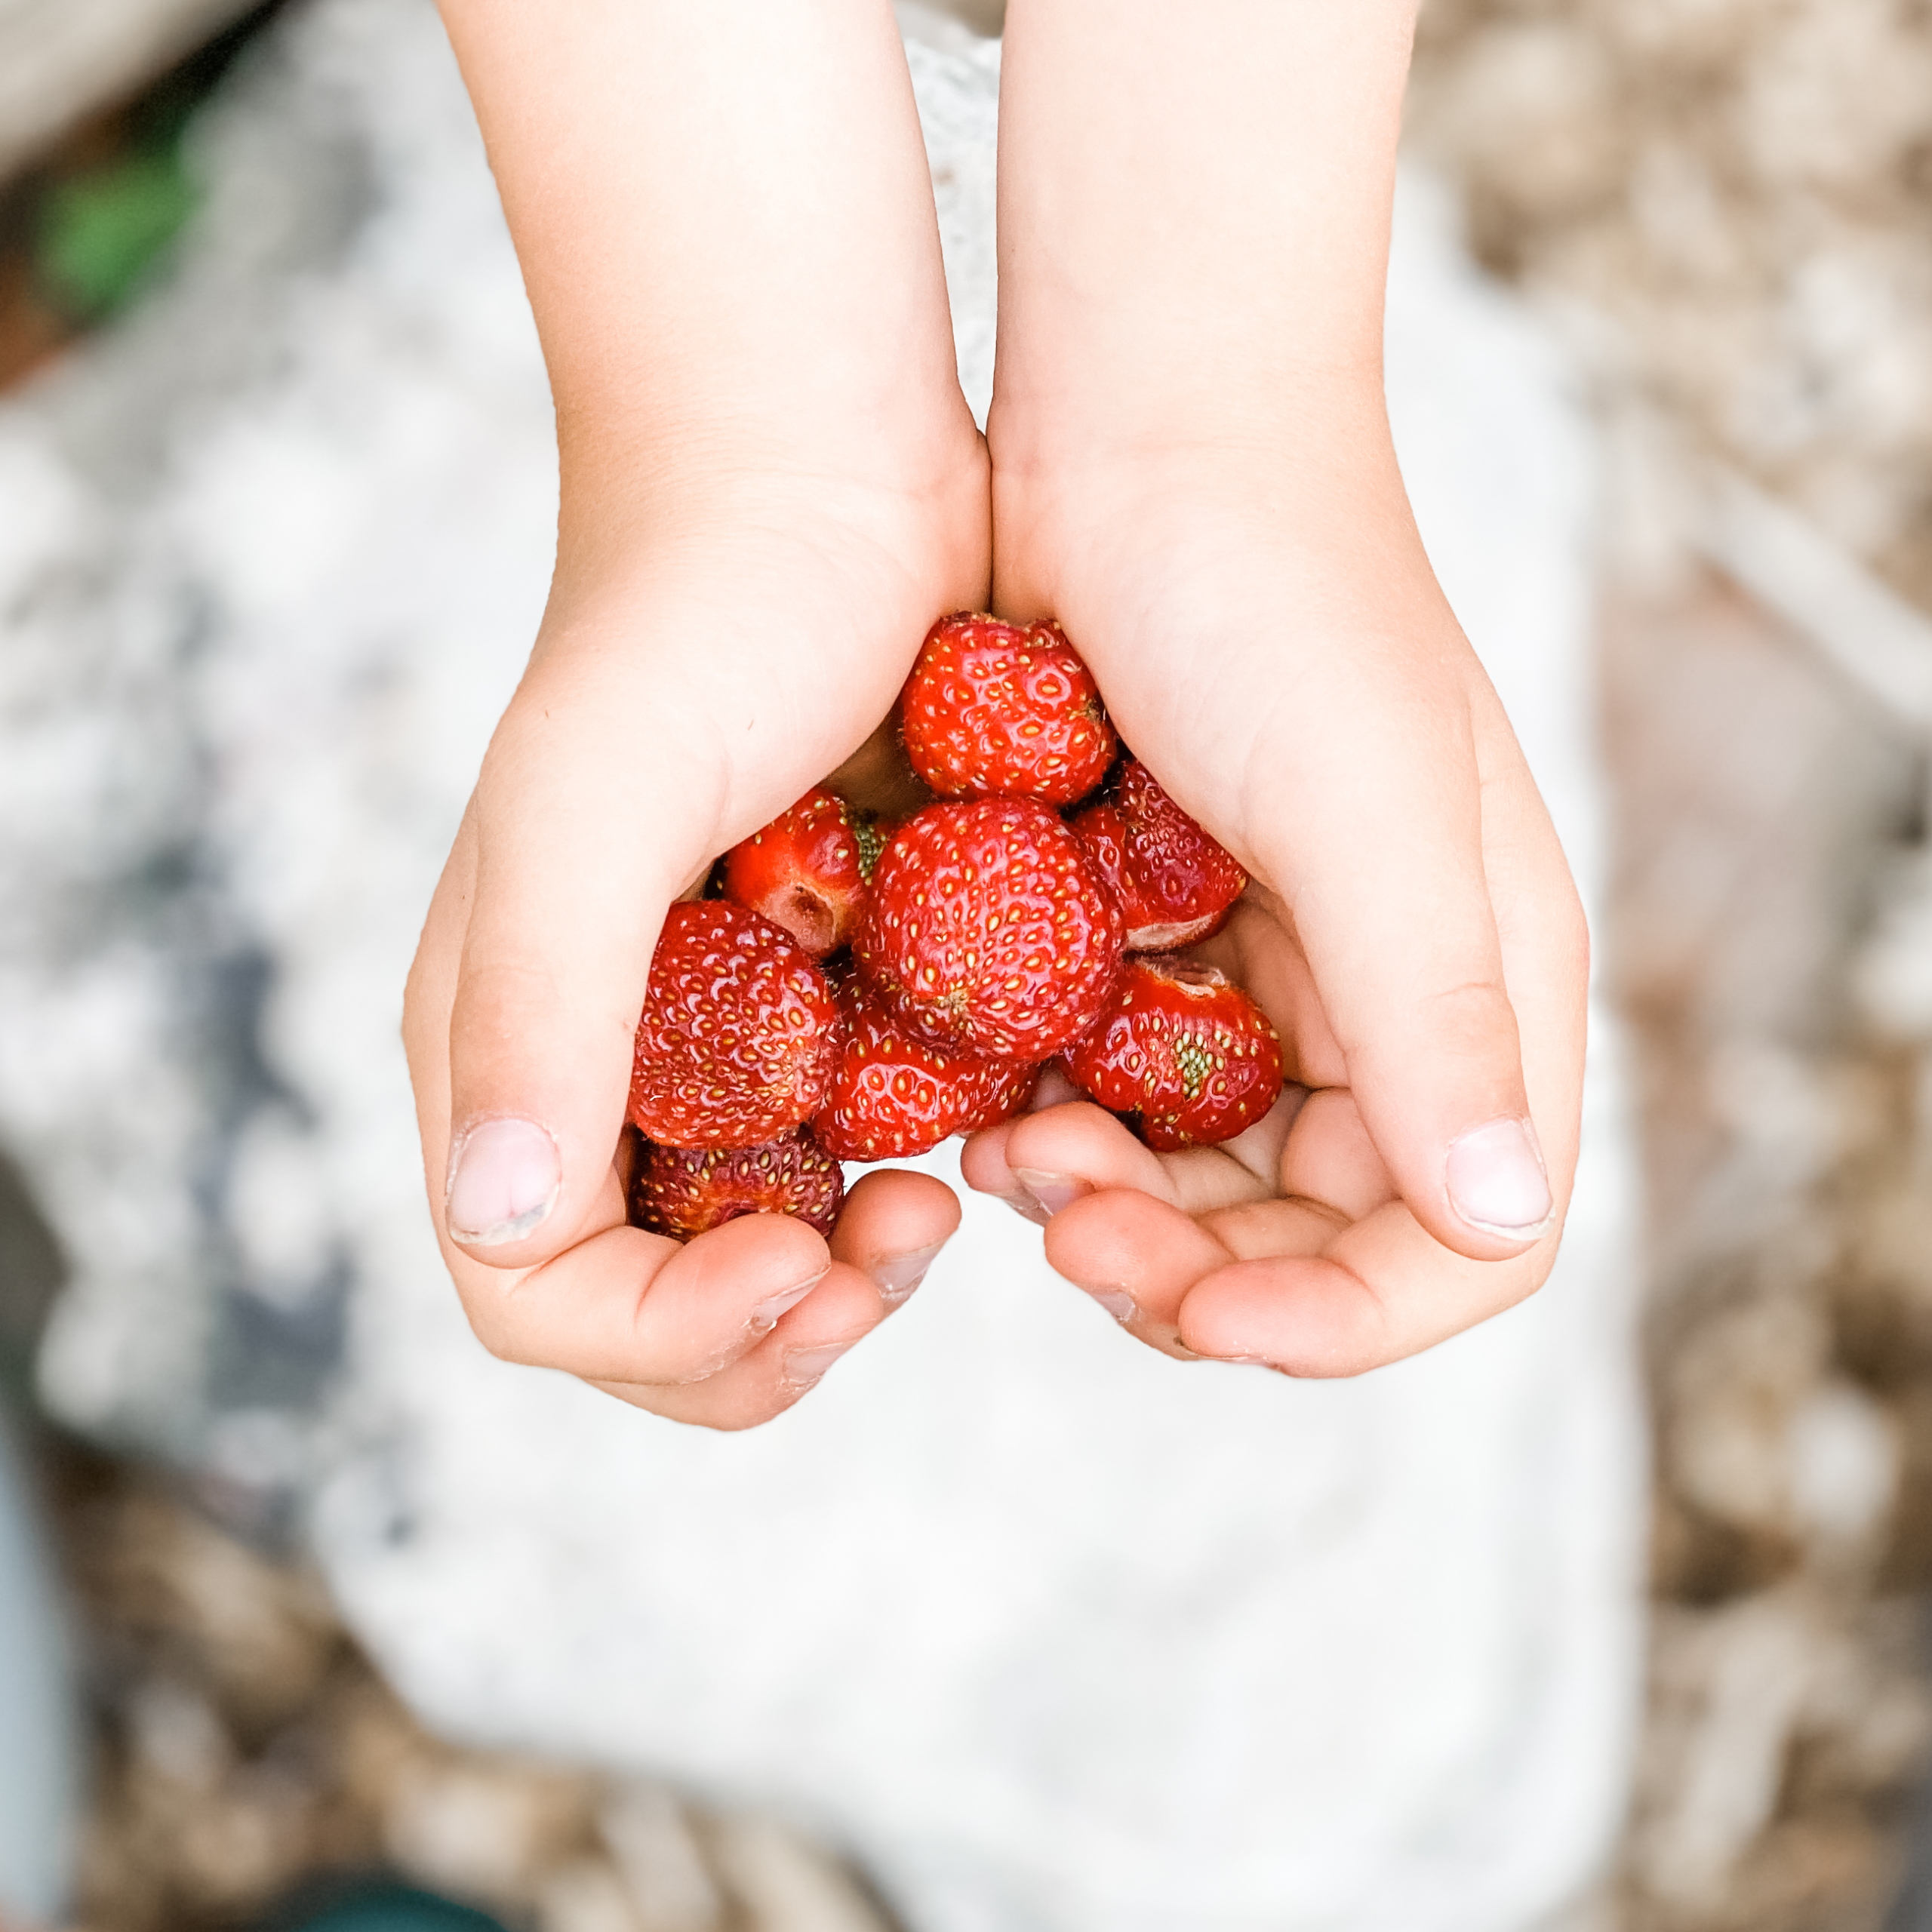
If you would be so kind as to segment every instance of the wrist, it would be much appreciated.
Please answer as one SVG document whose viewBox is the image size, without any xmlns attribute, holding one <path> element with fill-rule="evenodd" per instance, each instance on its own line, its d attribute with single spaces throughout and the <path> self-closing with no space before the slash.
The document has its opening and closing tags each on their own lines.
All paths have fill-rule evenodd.
<svg viewBox="0 0 1932 1932">
<path fill-rule="evenodd" d="M 996 498 L 1056 498 L 1076 491 L 1087 500 L 1155 494 L 1171 500 L 1183 488 L 1240 501 L 1306 482 L 1317 491 L 1384 488 L 1395 466 L 1379 353 L 1291 366 L 1235 344 L 1180 370 L 1147 349 L 1129 350 L 1103 363 L 1070 355 L 1063 364 L 1036 352 L 995 391 L 986 437 Z"/>
<path fill-rule="evenodd" d="M 620 422 L 579 436 L 560 429 L 561 477 L 557 576 L 560 589 L 578 584 L 612 588 L 667 568 L 753 573 L 761 579 L 797 556 L 931 586 L 931 595 L 955 585 L 983 599 L 990 560 L 989 480 L 986 451 L 962 402 L 956 415 L 887 426 L 877 418 L 815 435 L 785 423 L 686 422 L 627 433 Z"/>
</svg>

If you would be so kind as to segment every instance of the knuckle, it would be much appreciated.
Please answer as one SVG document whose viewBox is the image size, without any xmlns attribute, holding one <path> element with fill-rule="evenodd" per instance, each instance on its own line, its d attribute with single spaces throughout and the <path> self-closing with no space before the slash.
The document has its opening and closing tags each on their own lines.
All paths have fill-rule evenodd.
<svg viewBox="0 0 1932 1932">
<path fill-rule="evenodd" d="M 1518 1026 L 1514 1008 L 1503 985 L 1493 980 L 1474 979 L 1436 990 L 1426 996 L 1422 1005 L 1427 1027 L 1438 1050 L 1461 1058 L 1481 1058 L 1504 1051 L 1515 1054 L 1518 1044 Z"/>
<path fill-rule="evenodd" d="M 763 1381 L 734 1377 L 728 1386 L 716 1389 L 701 1412 L 689 1418 L 700 1426 L 720 1434 L 737 1434 L 758 1427 L 790 1407 L 804 1391 L 792 1391 Z"/>
<path fill-rule="evenodd" d="M 513 1331 L 499 1318 L 466 1303 L 466 1314 L 472 1333 L 487 1353 L 499 1361 L 521 1366 L 532 1365 L 528 1351 L 520 1346 Z"/>
</svg>

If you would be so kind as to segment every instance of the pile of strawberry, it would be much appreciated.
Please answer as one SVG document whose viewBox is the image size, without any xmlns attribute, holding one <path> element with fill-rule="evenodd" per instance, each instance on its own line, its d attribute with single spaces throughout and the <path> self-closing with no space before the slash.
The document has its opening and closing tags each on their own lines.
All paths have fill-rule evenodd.
<svg viewBox="0 0 1932 1932">
<path fill-rule="evenodd" d="M 898 706 L 899 731 L 914 772 L 937 801 L 887 823 L 819 787 L 718 863 L 706 898 L 672 906 L 654 959 L 636 1044 L 629 1118 L 642 1137 L 631 1190 L 635 1224 L 686 1237 L 746 1212 L 790 1212 L 829 1232 L 843 1193 L 840 1161 L 901 1158 L 1020 1112 L 1048 1062 L 1161 1151 L 1226 1140 L 1261 1118 L 1281 1091 L 1278 1035 L 1247 994 L 1214 968 L 1169 956 L 1220 929 L 1247 882 L 1235 862 L 1118 743 L 1091 674 L 1057 625 L 1014 626 L 963 613 L 941 620 L 927 637 Z"/>
</svg>

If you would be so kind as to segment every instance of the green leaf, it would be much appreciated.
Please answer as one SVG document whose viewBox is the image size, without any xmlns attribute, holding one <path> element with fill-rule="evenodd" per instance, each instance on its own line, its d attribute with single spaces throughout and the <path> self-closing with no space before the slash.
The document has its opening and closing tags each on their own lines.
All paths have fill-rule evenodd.
<svg viewBox="0 0 1932 1932">
<path fill-rule="evenodd" d="M 35 266 L 41 285 L 53 301 L 82 321 L 99 321 L 123 309 L 158 268 L 193 211 L 198 197 L 173 146 L 128 155 L 55 184 L 42 207 Z"/>
</svg>

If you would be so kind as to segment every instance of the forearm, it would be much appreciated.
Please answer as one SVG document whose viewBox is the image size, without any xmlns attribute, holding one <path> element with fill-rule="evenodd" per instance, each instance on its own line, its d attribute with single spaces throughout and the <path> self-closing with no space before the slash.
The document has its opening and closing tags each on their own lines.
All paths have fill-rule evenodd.
<svg viewBox="0 0 1932 1932">
<path fill-rule="evenodd" d="M 929 180 L 903 54 L 887 0 L 579 0 L 555 8 L 517 0 L 442 0 L 443 14 L 475 105 L 534 309 L 558 408 L 566 530 L 611 519 L 577 514 L 582 505 L 648 494 L 669 462 L 681 493 L 706 470 L 795 466 L 806 451 L 903 487 L 910 454 L 925 448 L 943 466 L 970 439 L 972 426 L 958 392 Z"/>
<path fill-rule="evenodd" d="M 1415 10 L 1414 0 L 1232 0 L 1179 8 L 1157 0 L 1011 0 L 1003 72 L 1000 163 L 1001 364 L 990 438 L 996 469 L 1026 468 L 1072 448 L 1278 435 L 1312 411 L 1380 409 L 1381 328 L 1396 140 Z"/>
</svg>

